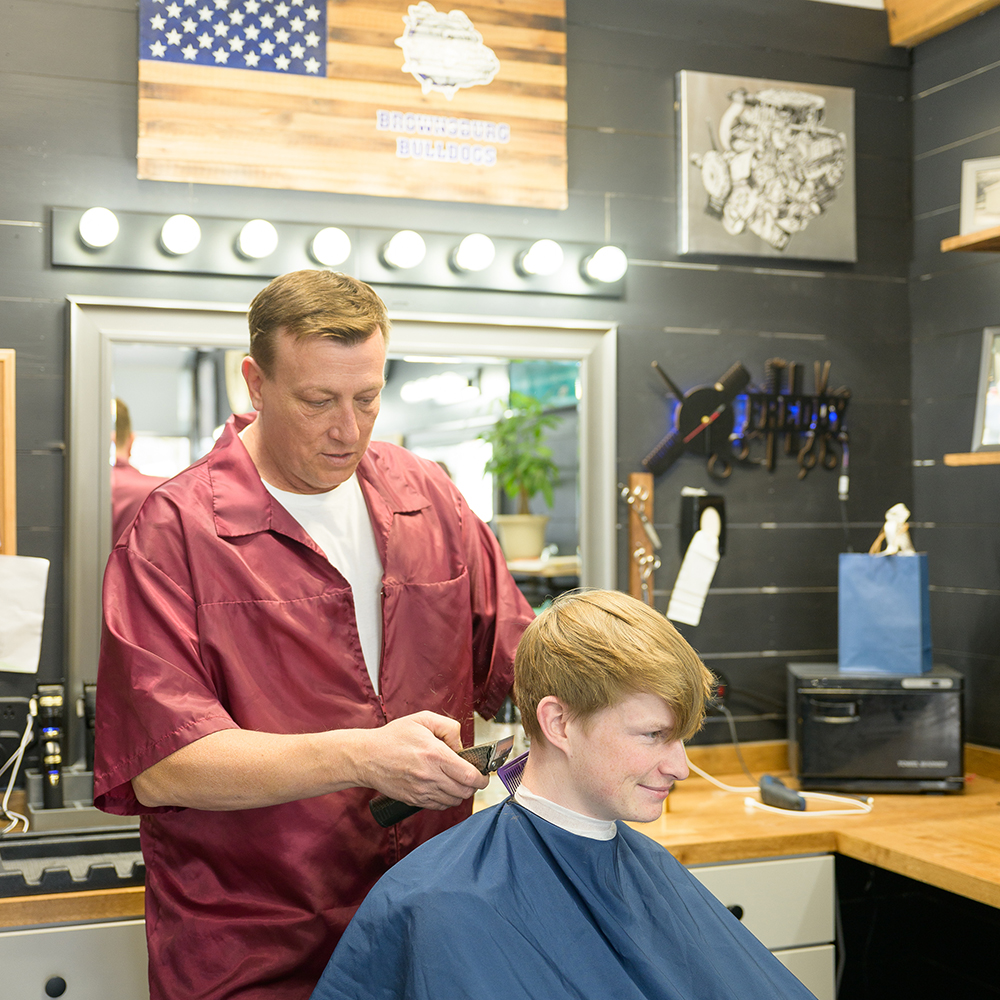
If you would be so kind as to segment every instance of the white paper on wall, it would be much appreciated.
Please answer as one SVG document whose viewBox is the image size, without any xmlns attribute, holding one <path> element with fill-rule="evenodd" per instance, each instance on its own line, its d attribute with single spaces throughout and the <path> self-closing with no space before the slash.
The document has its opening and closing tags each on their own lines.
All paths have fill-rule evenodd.
<svg viewBox="0 0 1000 1000">
<path fill-rule="evenodd" d="M 0 555 L 0 671 L 32 674 L 38 671 L 49 560 L 36 557 Z"/>
</svg>

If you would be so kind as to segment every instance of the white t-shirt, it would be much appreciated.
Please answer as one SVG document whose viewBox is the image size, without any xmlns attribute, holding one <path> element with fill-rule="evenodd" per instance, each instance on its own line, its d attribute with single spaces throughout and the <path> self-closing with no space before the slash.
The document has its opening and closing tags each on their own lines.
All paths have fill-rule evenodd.
<svg viewBox="0 0 1000 1000">
<path fill-rule="evenodd" d="M 381 583 L 383 570 L 368 512 L 356 473 L 347 480 L 328 492 L 317 494 L 302 494 L 283 491 L 264 481 L 265 488 L 303 528 L 322 551 L 328 560 L 347 580 L 353 593 L 357 625 L 365 664 L 375 690 L 379 690 L 378 676 L 381 650 Z"/>
<path fill-rule="evenodd" d="M 534 793 L 521 784 L 515 791 L 513 797 L 516 802 L 548 822 L 576 835 L 591 839 L 603 841 L 614 839 L 617 834 L 617 826 L 615 822 L 602 820 L 579 813 Z"/>
</svg>

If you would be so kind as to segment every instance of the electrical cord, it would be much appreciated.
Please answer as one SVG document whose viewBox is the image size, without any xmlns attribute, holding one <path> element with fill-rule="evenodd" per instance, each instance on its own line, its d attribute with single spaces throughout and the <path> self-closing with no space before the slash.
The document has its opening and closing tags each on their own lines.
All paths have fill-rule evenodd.
<svg viewBox="0 0 1000 1000">
<path fill-rule="evenodd" d="M 30 823 L 27 817 L 9 808 L 9 801 L 12 794 L 18 771 L 21 765 L 27 747 L 31 741 L 34 725 L 34 718 L 37 713 L 37 703 L 33 697 L 29 703 L 29 710 L 24 733 L 18 747 L 4 765 L 0 769 L 0 777 L 10 766 L 11 774 L 0 807 L 0 816 L 10 821 L 6 827 L 0 831 L 0 836 L 8 834 L 21 822 L 24 826 L 23 832 L 28 832 Z"/>
<path fill-rule="evenodd" d="M 804 808 L 797 809 L 772 806 L 747 796 L 743 801 L 746 806 L 782 815 L 822 816 L 867 814 L 873 810 L 873 803 L 871 798 L 864 800 L 815 792 L 793 792 L 804 800 L 825 800 L 852 806 L 846 809 L 820 809 L 808 811 Z M 753 792 L 761 795 L 760 785 L 746 786 L 733 786 L 725 784 L 695 765 L 688 760 L 688 765 L 691 770 L 722 790 L 734 793 Z"/>
<path fill-rule="evenodd" d="M 724 714 L 726 718 L 734 749 L 744 774 L 755 784 L 757 780 L 748 767 L 743 756 L 737 735 L 735 720 L 731 711 L 724 703 L 719 702 L 715 707 Z"/>
</svg>

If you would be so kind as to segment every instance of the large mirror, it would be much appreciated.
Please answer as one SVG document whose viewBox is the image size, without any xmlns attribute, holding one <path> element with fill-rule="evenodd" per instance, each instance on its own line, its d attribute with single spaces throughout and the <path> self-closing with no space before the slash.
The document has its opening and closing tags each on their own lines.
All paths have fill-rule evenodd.
<svg viewBox="0 0 1000 1000">
<path fill-rule="evenodd" d="M 113 427 L 112 399 L 117 395 L 127 400 L 136 426 L 142 428 L 149 405 L 158 408 L 157 426 L 164 426 L 164 409 L 174 430 L 159 435 L 152 451 L 133 453 L 136 466 L 153 476 L 170 474 L 169 463 L 192 461 L 211 446 L 213 431 L 233 407 L 239 409 L 237 363 L 247 345 L 246 304 L 206 304 L 82 298 L 69 299 L 70 362 L 68 411 L 69 481 L 67 504 L 67 646 L 69 690 L 75 694 L 96 678 L 100 631 L 100 585 L 112 538 L 111 470 Z M 572 374 L 580 396 L 565 411 L 579 458 L 572 524 L 553 525 L 558 552 L 571 552 L 575 535 L 580 558 L 580 581 L 584 586 L 615 587 L 616 454 L 616 329 L 613 323 L 394 314 L 388 372 L 391 390 L 387 392 L 374 436 L 400 441 L 427 457 L 465 467 L 479 431 L 495 417 L 492 402 L 520 380 L 530 387 L 532 361 L 558 362 Z M 449 371 L 480 388 L 479 402 L 453 410 L 448 419 L 429 420 L 434 404 L 404 403 L 401 386 Z M 453 476 L 468 498 L 475 484 Z M 478 513 L 490 513 L 477 502 Z"/>
</svg>

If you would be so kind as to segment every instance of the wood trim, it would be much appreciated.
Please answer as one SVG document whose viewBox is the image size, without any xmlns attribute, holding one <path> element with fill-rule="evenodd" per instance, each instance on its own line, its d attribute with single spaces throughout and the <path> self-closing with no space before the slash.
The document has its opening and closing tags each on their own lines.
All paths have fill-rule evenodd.
<svg viewBox="0 0 1000 1000">
<path fill-rule="evenodd" d="M 788 753 L 788 745 L 786 740 L 743 743 L 739 745 L 748 768 L 754 773 L 787 772 L 789 768 Z M 742 769 L 734 747 L 730 744 L 688 746 L 687 753 L 690 761 L 709 774 L 715 775 L 740 773 Z"/>
<path fill-rule="evenodd" d="M 883 0 L 887 12 L 890 42 L 894 46 L 911 47 L 938 35 L 1000 4 L 1000 0 Z"/>
<path fill-rule="evenodd" d="M 115 889 L 103 889 L 72 893 L 39 894 L 30 896 L 0 898 L 0 926 L 5 928 L 100 920 L 132 919 L 144 916 L 144 886 L 133 886 Z"/>
<path fill-rule="evenodd" d="M 982 251 L 1000 251 L 1000 225 L 983 230 L 954 236 L 943 239 L 940 243 L 941 252 L 965 251 L 969 252 Z"/>
<path fill-rule="evenodd" d="M 1000 749 L 967 743 L 965 747 L 965 771 L 967 775 L 976 775 L 1000 781 Z"/>
<path fill-rule="evenodd" d="M 974 466 L 1000 464 L 1000 451 L 982 451 L 980 452 L 958 453 L 945 454 L 943 460 L 944 464 L 951 467 Z"/>
<path fill-rule="evenodd" d="M 11 349 L 0 349 L 0 554 L 15 555 L 17 550 L 16 489 L 16 420 L 15 397 L 15 351 Z"/>
</svg>

